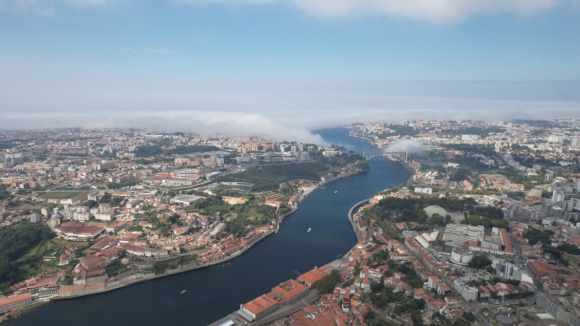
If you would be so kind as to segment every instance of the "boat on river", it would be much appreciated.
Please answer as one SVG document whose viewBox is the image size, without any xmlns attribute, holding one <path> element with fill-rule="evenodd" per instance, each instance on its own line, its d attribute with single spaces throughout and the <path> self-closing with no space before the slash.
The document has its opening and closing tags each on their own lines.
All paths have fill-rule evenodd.
<svg viewBox="0 0 580 326">
<path fill-rule="evenodd" d="M 186 293 L 187 293 L 187 289 L 186 291 L 185 289 L 181 291 L 180 294 L 182 295 Z"/>
<path fill-rule="evenodd" d="M 312 228 L 308 228 L 307 233 L 311 232 L 312 230 Z"/>
</svg>

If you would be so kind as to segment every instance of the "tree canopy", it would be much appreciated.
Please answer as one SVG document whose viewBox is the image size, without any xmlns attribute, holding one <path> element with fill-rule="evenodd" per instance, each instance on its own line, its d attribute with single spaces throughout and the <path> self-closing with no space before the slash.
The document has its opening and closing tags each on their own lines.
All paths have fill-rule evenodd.
<svg viewBox="0 0 580 326">
<path fill-rule="evenodd" d="M 317 283 L 316 288 L 320 293 L 330 293 L 334 288 L 336 284 L 340 279 L 340 274 L 338 270 L 334 269 L 335 270 L 332 270 L 330 274 L 324 277 Z"/>
<path fill-rule="evenodd" d="M 478 269 L 482 269 L 486 267 L 491 265 L 492 262 L 486 255 L 482 254 L 475 257 L 469 262 L 468 266 L 471 268 Z"/>
<path fill-rule="evenodd" d="M 24 264 L 29 262 L 19 261 L 19 259 L 29 251 L 39 245 L 54 237 L 52 231 L 45 225 L 36 225 L 25 220 L 2 228 L 0 228 L 0 283 L 7 283 L 12 284 L 21 280 L 26 276 L 20 269 Z"/>
</svg>

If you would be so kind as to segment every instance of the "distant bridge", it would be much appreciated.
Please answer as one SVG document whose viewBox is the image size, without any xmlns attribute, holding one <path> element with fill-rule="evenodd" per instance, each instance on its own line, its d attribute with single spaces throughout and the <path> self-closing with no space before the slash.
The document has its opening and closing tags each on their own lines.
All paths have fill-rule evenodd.
<svg viewBox="0 0 580 326">
<path fill-rule="evenodd" d="M 368 160 L 378 156 L 388 156 L 395 157 L 405 162 L 407 162 L 408 158 L 408 152 L 392 152 L 376 151 L 374 152 L 362 152 L 362 156 L 366 159 Z"/>
</svg>

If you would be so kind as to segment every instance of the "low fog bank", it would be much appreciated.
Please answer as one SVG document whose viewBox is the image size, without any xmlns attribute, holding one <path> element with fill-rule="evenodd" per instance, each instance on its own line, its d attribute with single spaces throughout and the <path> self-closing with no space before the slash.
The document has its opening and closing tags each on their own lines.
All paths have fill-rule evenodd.
<svg viewBox="0 0 580 326">
<path fill-rule="evenodd" d="M 406 152 L 414 154 L 422 154 L 425 150 L 424 146 L 418 142 L 413 140 L 401 140 L 387 147 L 384 151 L 387 152 Z"/>
<path fill-rule="evenodd" d="M 134 127 L 163 132 L 181 131 L 202 134 L 225 134 L 271 138 L 279 141 L 290 140 L 325 145 L 325 140 L 311 131 L 367 121 L 399 121 L 409 119 L 507 121 L 514 118 L 527 119 L 566 117 L 577 117 L 580 110 L 580 98 L 573 94 L 580 94 L 580 83 L 565 84 L 566 96 L 558 97 L 555 89 L 561 85 L 527 83 L 519 84 L 496 83 L 483 87 L 479 84 L 471 84 L 467 87 L 460 83 L 443 84 L 422 82 L 382 83 L 228 83 L 203 83 L 164 85 L 144 82 L 136 88 L 113 84 L 103 87 L 103 83 L 95 84 L 86 83 L 76 88 L 70 82 L 27 86 L 23 84 L 6 85 L 0 92 L 0 129 L 9 130 L 77 127 L 94 128 Z M 550 94 L 542 99 L 537 93 Z M 537 92 L 540 87 L 546 92 Z"/>
<path fill-rule="evenodd" d="M 97 112 L 85 113 L 36 113 L 24 115 L 11 114 L 0 121 L 0 128 L 7 130 L 31 129 L 72 128 L 140 128 L 157 132 L 188 132 L 200 134 L 225 134 L 237 136 L 257 137 L 274 139 L 279 141 L 288 140 L 326 145 L 326 141 L 320 136 L 306 129 L 281 123 L 263 115 L 238 112 L 179 111 L 169 111 L 167 112 L 109 112 L 101 113 Z"/>
</svg>

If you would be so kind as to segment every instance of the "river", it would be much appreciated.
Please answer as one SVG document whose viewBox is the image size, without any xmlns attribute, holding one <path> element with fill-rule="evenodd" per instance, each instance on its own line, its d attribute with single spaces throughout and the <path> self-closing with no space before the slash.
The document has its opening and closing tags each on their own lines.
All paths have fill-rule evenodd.
<svg viewBox="0 0 580 326">
<path fill-rule="evenodd" d="M 9 325 L 31 325 L 54 326 L 72 325 L 95 326 L 119 326 L 134 325 L 147 326 L 170 325 L 206 325 L 236 310 L 241 303 L 245 303 L 266 292 L 280 283 L 296 276 L 296 272 L 303 273 L 317 266 L 321 266 L 335 259 L 337 254 L 349 251 L 356 242 L 356 238 L 347 219 L 347 213 L 351 206 L 364 199 L 372 197 L 379 191 L 408 180 L 409 174 L 402 165 L 382 157 L 371 159 L 371 168 L 369 172 L 337 180 L 314 192 L 303 201 L 296 212 L 285 219 L 279 232 L 265 239 L 243 255 L 221 266 L 215 266 L 145 282 L 107 293 L 69 300 L 57 301 L 38 308 L 9 323 Z M 329 143 L 345 146 L 348 150 L 363 151 L 376 150 L 369 142 L 349 136 L 349 130 L 343 127 L 317 131 Z M 182 296 L 178 293 L 187 288 L 187 293 Z M 312 232 L 306 233 L 307 228 L 312 228 Z"/>
</svg>

